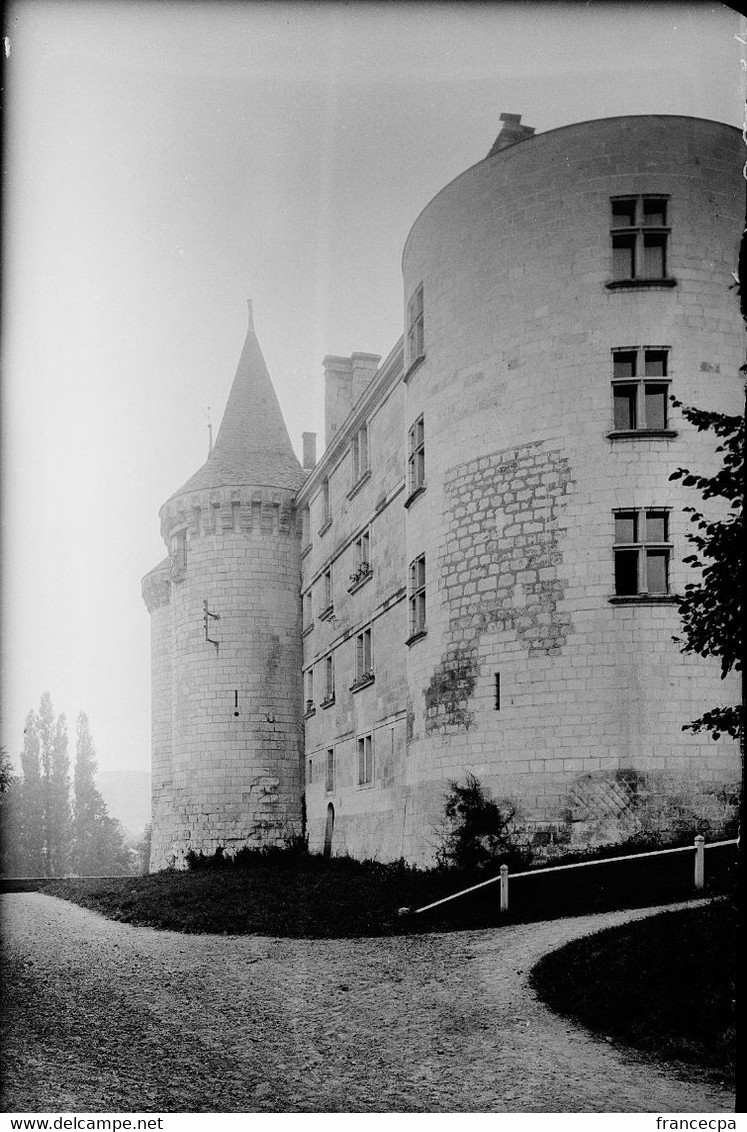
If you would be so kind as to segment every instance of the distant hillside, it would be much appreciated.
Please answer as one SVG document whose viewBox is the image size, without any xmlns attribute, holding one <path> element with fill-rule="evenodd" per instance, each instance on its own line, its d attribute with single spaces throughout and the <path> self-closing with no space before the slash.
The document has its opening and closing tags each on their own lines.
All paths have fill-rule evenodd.
<svg viewBox="0 0 747 1132">
<path fill-rule="evenodd" d="M 109 815 L 120 821 L 127 832 L 139 838 L 151 817 L 151 776 L 149 771 L 102 771 L 97 774 L 96 782 L 107 806 Z"/>
</svg>

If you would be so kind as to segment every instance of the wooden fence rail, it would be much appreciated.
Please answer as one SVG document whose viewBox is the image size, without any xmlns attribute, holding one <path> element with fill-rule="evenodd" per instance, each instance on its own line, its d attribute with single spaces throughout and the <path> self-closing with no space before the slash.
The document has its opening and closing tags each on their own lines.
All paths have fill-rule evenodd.
<svg viewBox="0 0 747 1132">
<path fill-rule="evenodd" d="M 706 844 L 703 835 L 697 835 L 693 845 L 599 859 L 518 872 L 511 875 L 512 880 L 552 873 L 560 873 L 567 870 L 591 867 L 670 854 L 686 852 L 694 852 L 694 888 L 698 891 L 703 891 L 705 880 L 705 849 L 738 844 L 738 839 L 727 840 Z M 501 912 L 507 911 L 509 906 L 509 871 L 507 865 L 501 865 L 499 875 L 421 907 L 413 910 L 412 915 L 420 914 L 494 884 L 499 884 L 499 903 Z"/>
</svg>

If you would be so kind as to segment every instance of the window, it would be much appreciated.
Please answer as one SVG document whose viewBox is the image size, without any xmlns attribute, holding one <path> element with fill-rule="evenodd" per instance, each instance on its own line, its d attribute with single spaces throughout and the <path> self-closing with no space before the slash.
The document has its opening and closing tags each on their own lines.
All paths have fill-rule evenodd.
<svg viewBox="0 0 747 1132">
<path fill-rule="evenodd" d="M 495 710 L 501 710 L 501 690 L 500 673 L 496 672 L 494 675 L 494 706 Z"/>
<path fill-rule="evenodd" d="M 355 690 L 373 681 L 374 676 L 373 669 L 372 644 L 372 630 L 369 626 L 356 636 L 355 681 L 351 690 Z"/>
<path fill-rule="evenodd" d="M 310 590 L 303 596 L 302 609 L 302 622 L 304 631 L 310 629 L 313 624 L 313 616 L 312 591 Z"/>
<path fill-rule="evenodd" d="M 323 704 L 322 706 L 333 703 L 335 698 L 334 656 L 330 653 L 325 659 L 325 691 Z"/>
<path fill-rule="evenodd" d="M 313 761 L 310 757 L 307 761 L 306 772 L 306 781 L 308 785 L 312 784 L 313 780 Z"/>
<path fill-rule="evenodd" d="M 331 521 L 330 494 L 330 487 L 329 478 L 325 477 L 322 482 L 321 489 L 322 524 L 321 522 L 320 532 L 326 530 Z"/>
<path fill-rule="evenodd" d="M 661 196 L 637 196 L 622 198 L 613 198 L 611 202 L 612 281 L 659 280 L 667 278 L 667 243 L 670 230 L 667 225 L 668 215 L 668 198 Z"/>
<path fill-rule="evenodd" d="M 424 427 L 424 417 L 421 415 L 412 426 L 408 433 L 408 492 L 410 496 L 423 489 L 425 478 L 425 450 Z"/>
<path fill-rule="evenodd" d="M 350 575 L 350 590 L 355 589 L 371 576 L 372 572 L 370 553 L 370 533 L 367 529 L 354 542 L 354 559 L 355 569 Z"/>
<path fill-rule="evenodd" d="M 177 532 L 172 538 L 171 543 L 170 566 L 172 576 L 179 575 L 186 569 L 187 561 L 187 533 L 186 528 Z"/>
<path fill-rule="evenodd" d="M 334 614 L 333 591 L 332 569 L 330 566 L 323 574 L 321 580 L 322 591 L 321 596 L 322 609 L 318 615 L 319 621 L 324 621 L 330 619 Z"/>
<path fill-rule="evenodd" d="M 425 586 L 425 555 L 421 555 L 411 563 L 409 570 L 409 593 L 410 639 L 425 632 L 426 603 Z"/>
<path fill-rule="evenodd" d="M 325 789 L 328 794 L 334 791 L 334 749 L 327 749 L 326 755 Z"/>
<path fill-rule="evenodd" d="M 354 486 L 361 479 L 369 469 L 368 440 L 367 427 L 363 426 L 357 432 L 351 443 L 352 469 L 352 482 Z"/>
<path fill-rule="evenodd" d="M 370 564 L 370 532 L 367 530 L 355 541 L 355 552 L 358 563 Z"/>
<path fill-rule="evenodd" d="M 358 738 L 357 742 L 358 754 L 358 785 L 366 785 L 372 783 L 373 779 L 372 744 L 372 735 L 367 735 Z"/>
<path fill-rule="evenodd" d="M 424 321 L 423 298 L 423 287 L 422 282 L 415 291 L 408 304 L 407 321 L 407 364 L 408 368 L 424 355 Z"/>
<path fill-rule="evenodd" d="M 314 709 L 314 688 L 313 667 L 307 670 L 304 675 L 304 698 L 305 702 L 304 706 L 305 714 L 313 713 Z"/>
<path fill-rule="evenodd" d="M 668 398 L 669 394 L 668 365 L 668 348 L 613 349 L 613 384 L 614 432 L 636 432 L 666 431 L 668 427 Z"/>
<path fill-rule="evenodd" d="M 669 593 L 669 566 L 671 551 L 669 540 L 669 512 L 658 509 L 617 510 L 614 514 L 615 534 L 614 552 L 615 562 L 615 592 L 617 596 L 661 596 Z"/>
</svg>

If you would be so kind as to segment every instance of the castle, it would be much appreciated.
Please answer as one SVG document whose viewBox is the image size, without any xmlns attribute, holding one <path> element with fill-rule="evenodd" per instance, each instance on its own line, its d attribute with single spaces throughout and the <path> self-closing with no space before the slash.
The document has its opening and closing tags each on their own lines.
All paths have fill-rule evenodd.
<svg viewBox="0 0 747 1132">
<path fill-rule="evenodd" d="M 743 331 L 731 285 L 745 213 L 740 131 L 716 122 L 663 115 L 609 118 L 538 133 L 508 113 L 490 154 L 445 187 L 416 219 L 403 249 L 404 335 L 384 361 L 369 353 L 325 357 L 325 448 L 317 463 L 312 434 L 304 434 L 304 467 L 295 456 L 251 321 L 217 440 L 205 465 L 164 504 L 159 515 L 169 555 L 142 580 L 152 625 L 153 869 L 182 861 L 188 851 L 281 843 L 304 832 L 311 850 L 426 863 L 434 857 L 447 783 L 473 773 L 493 796 L 516 801 L 525 837 L 536 847 L 619 840 L 641 828 L 665 832 L 705 822 L 716 832 L 730 815 L 740 774 L 737 744 L 682 731 L 682 723 L 739 695 L 737 680 L 721 681 L 717 663 L 680 652 L 676 597 L 690 578 L 687 508 L 700 500 L 669 475 L 682 465 L 705 473 L 717 467 L 712 438 L 687 424 L 670 398 L 721 412 L 741 412 Z"/>
</svg>

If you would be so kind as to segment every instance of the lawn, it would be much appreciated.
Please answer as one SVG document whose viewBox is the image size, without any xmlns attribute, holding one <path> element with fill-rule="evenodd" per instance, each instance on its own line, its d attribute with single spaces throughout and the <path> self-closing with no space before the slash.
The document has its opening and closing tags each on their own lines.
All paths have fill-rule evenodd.
<svg viewBox="0 0 747 1132">
<path fill-rule="evenodd" d="M 735 985 L 737 965 L 737 911 L 729 899 L 703 907 L 665 913 L 577 940 L 544 957 L 532 972 L 531 981 L 540 998 L 556 1011 L 574 1019 L 596 1033 L 666 1059 L 699 1066 L 714 1080 L 733 1085 L 735 1066 Z"/>
<path fill-rule="evenodd" d="M 441 870 L 423 871 L 400 864 L 355 861 L 350 858 L 325 858 L 296 852 L 248 853 L 239 863 L 215 863 L 189 871 L 169 871 L 136 877 L 76 879 L 45 882 L 41 891 L 72 901 L 120 921 L 186 932 L 333 938 L 480 927 L 676 901 L 693 897 L 692 855 L 685 853 L 639 861 L 613 862 L 595 867 L 523 878 L 511 882 L 509 912 L 499 913 L 497 884 L 420 916 L 398 916 L 398 908 L 417 908 L 494 875 L 497 870 L 475 874 Z M 709 851 L 707 869 L 709 892 L 724 891 L 735 856 L 733 849 Z"/>
</svg>

